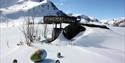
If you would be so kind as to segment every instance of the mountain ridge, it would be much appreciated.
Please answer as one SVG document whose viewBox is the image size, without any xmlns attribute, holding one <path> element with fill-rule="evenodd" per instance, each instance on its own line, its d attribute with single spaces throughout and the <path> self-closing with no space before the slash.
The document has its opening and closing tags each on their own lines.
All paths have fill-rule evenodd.
<svg viewBox="0 0 125 63">
<path fill-rule="evenodd" d="M 2 8 L 0 10 L 0 20 L 7 19 L 12 19 L 10 20 L 19 19 L 21 17 L 32 16 L 37 17 L 41 17 L 50 15 L 57 16 L 65 16 L 66 14 L 62 11 L 57 8 L 54 4 L 54 3 L 49 0 L 44 0 L 40 2 L 33 1 L 31 0 L 32 1 L 19 0 L 16 2 L 17 3 L 8 7 Z"/>
</svg>

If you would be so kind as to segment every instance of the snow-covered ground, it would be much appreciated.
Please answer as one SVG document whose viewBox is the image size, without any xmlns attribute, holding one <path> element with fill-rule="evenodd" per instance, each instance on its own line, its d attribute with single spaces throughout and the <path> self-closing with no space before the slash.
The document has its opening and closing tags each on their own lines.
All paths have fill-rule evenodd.
<svg viewBox="0 0 125 63">
<path fill-rule="evenodd" d="M 24 40 L 24 38 L 20 30 L 21 24 L 20 26 L 10 27 L 1 27 L 0 36 L 0 63 L 12 63 L 13 60 L 16 59 L 18 60 L 18 63 L 33 63 L 30 59 L 31 56 L 36 50 L 41 49 L 45 49 L 47 52 L 47 57 L 45 61 L 42 62 L 45 63 L 51 63 L 55 61 L 56 60 L 60 60 L 61 63 L 124 63 L 125 61 L 125 49 L 124 51 L 125 45 L 125 28 L 119 27 L 109 27 L 112 29 L 110 30 L 98 28 L 94 28 L 86 27 L 87 30 L 84 32 L 82 32 L 76 36 L 73 40 L 68 40 L 64 37 L 62 33 L 60 35 L 52 44 L 42 44 L 38 42 L 32 44 L 32 46 L 30 47 L 26 45 L 25 44 L 21 46 L 17 46 L 17 43 Z M 61 53 L 63 57 L 64 58 L 57 58 L 57 54 L 58 52 L 62 52 Z M 51 24 L 50 27 L 52 26 Z"/>
</svg>

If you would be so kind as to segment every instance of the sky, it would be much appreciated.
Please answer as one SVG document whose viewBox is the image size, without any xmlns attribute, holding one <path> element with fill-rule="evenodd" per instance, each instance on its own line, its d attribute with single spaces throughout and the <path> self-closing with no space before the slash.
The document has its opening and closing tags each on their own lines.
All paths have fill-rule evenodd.
<svg viewBox="0 0 125 63">
<path fill-rule="evenodd" d="M 58 8 L 66 13 L 81 14 L 89 16 L 98 18 L 99 19 L 110 19 L 122 17 L 125 17 L 125 0 L 52 0 L 50 1 L 54 1 L 53 2 Z"/>
</svg>

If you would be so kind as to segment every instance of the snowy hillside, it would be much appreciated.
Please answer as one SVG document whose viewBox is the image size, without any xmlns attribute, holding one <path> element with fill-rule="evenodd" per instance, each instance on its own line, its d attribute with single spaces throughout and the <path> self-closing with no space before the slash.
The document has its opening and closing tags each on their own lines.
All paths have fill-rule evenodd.
<svg viewBox="0 0 125 63">
<path fill-rule="evenodd" d="M 40 2 L 36 0 L 12 0 L 10 3 L 10 0 L 0 0 L 0 4 L 1 2 L 0 6 L 2 6 L 0 9 L 0 18 L 1 22 L 7 21 L 11 21 L 26 17 L 27 16 L 32 16 L 36 18 L 38 18 L 36 17 L 42 18 L 42 16 L 55 15 L 55 16 L 60 15 L 61 16 L 66 14 L 64 13 L 55 6 L 51 1 L 47 0 L 41 0 L 41 2 Z M 6 4 L 1 4 L 4 3 Z"/>
<path fill-rule="evenodd" d="M 20 43 L 20 41 L 24 41 L 24 37 L 19 28 L 22 26 L 17 26 L 19 27 L 7 27 L 1 28 L 0 37 L 1 37 L 0 40 L 1 41 L 0 46 L 0 62 L 3 63 L 12 63 L 13 59 L 17 59 L 18 61 L 18 63 L 33 63 L 30 58 L 31 56 L 34 52 L 35 51 L 39 49 L 45 49 L 47 52 L 47 58 L 41 63 L 54 63 L 56 59 L 57 60 L 60 60 L 61 63 L 124 63 L 125 55 L 124 57 L 125 51 L 124 49 L 125 45 L 125 40 L 124 38 L 125 36 L 124 31 L 125 33 L 125 29 L 121 27 L 110 27 L 111 30 L 104 29 L 98 28 L 85 27 L 86 29 L 86 31 L 82 32 L 76 36 L 73 40 L 67 40 L 61 33 L 60 36 L 51 44 L 42 44 L 39 42 L 37 42 L 33 43 L 31 47 L 27 46 L 24 42 L 24 44 L 20 46 L 17 46 L 18 43 Z M 57 54 L 58 52 L 62 52 L 61 53 L 63 57 L 64 58 L 57 58 Z M 42 32 L 44 25 L 39 25 L 39 27 Z M 50 27 L 50 28 L 54 26 L 52 25 L 48 26 Z M 63 26 L 65 26 L 64 24 Z"/>
<path fill-rule="evenodd" d="M 77 16 L 81 17 L 81 23 L 96 23 L 108 25 L 120 27 L 125 27 L 125 17 L 116 18 L 112 19 L 106 19 L 100 20 L 94 17 L 89 16 L 80 14 L 67 14 L 70 16 Z"/>
<path fill-rule="evenodd" d="M 73 14 L 71 13 L 70 15 L 70 13 L 66 15 L 70 16 L 74 16 L 79 17 L 77 16 L 81 17 L 81 23 L 85 23 L 94 22 L 98 22 L 99 23 L 100 22 L 97 18 L 85 15 L 81 14 Z"/>
<path fill-rule="evenodd" d="M 121 18 L 112 19 L 106 20 L 101 20 L 102 23 L 109 25 L 116 26 L 125 27 L 125 17 L 121 17 Z"/>
</svg>

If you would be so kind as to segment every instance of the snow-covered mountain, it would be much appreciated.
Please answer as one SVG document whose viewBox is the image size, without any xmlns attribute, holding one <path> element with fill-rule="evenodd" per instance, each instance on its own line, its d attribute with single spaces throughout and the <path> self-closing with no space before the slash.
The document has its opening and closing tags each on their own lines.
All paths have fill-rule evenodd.
<svg viewBox="0 0 125 63">
<path fill-rule="evenodd" d="M 54 3 L 48 0 L 10 0 L 12 1 L 8 0 L 0 0 L 0 18 L 1 22 L 5 21 L 5 19 L 12 20 L 18 19 L 22 17 L 29 16 L 39 17 L 51 15 L 57 16 L 61 16 L 66 15 L 66 14 L 57 8 L 54 4 Z"/>
<path fill-rule="evenodd" d="M 116 26 L 125 27 L 125 17 L 119 17 L 121 18 L 112 19 L 104 20 L 99 20 L 103 23 L 109 25 Z"/>
<path fill-rule="evenodd" d="M 84 15 L 80 15 L 81 17 L 81 22 L 99 22 L 99 20 L 97 18 Z"/>
<path fill-rule="evenodd" d="M 97 18 L 89 16 L 82 14 L 74 14 L 70 13 L 66 15 L 70 16 L 74 16 L 82 18 L 81 19 L 81 23 L 85 23 L 94 22 L 99 22 L 99 20 Z"/>
<path fill-rule="evenodd" d="M 93 23 L 104 24 L 114 26 L 121 27 L 125 27 L 125 17 L 123 17 L 112 19 L 102 20 L 98 20 L 97 18 L 84 15 L 76 15 L 81 17 L 81 23 Z"/>
</svg>

